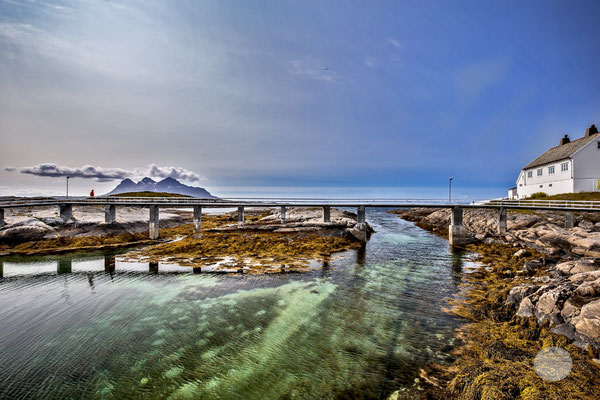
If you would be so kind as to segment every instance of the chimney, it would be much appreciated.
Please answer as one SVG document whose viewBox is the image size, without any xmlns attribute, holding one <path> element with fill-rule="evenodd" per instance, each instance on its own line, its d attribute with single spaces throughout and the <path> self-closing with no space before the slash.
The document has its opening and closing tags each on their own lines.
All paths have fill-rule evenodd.
<svg viewBox="0 0 600 400">
<path fill-rule="evenodd" d="M 585 137 L 588 137 L 597 133 L 598 133 L 598 129 L 596 128 L 595 124 L 593 124 L 586 130 Z"/>
<path fill-rule="evenodd" d="M 565 134 L 563 138 L 561 138 L 559 145 L 560 146 L 564 145 L 568 143 L 570 143 L 570 138 L 569 140 L 568 135 Z"/>
</svg>

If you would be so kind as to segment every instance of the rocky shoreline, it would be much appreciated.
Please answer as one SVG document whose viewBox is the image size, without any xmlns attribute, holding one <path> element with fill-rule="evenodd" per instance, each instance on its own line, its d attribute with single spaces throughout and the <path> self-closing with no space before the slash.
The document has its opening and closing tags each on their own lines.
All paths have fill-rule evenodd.
<svg viewBox="0 0 600 400">
<path fill-rule="evenodd" d="M 11 215 L 7 218 L 8 224 L 0 230 L 0 256 L 42 254 L 55 254 L 67 252 L 137 247 L 124 256 L 131 261 L 166 262 L 212 270 L 251 273 L 269 273 L 303 271 L 310 267 L 327 263 L 332 254 L 362 246 L 364 238 L 368 238 L 373 231 L 369 224 L 359 225 L 355 214 L 337 209 L 330 209 L 330 222 L 323 222 L 321 208 L 288 208 L 284 225 L 278 209 L 251 208 L 246 210 L 245 223 L 238 223 L 236 212 L 213 212 L 203 215 L 201 232 L 195 232 L 191 223 L 192 213 L 186 210 L 168 209 L 161 211 L 160 240 L 149 240 L 147 210 L 136 208 L 120 210 L 117 223 L 103 223 L 103 209 L 95 207 L 80 207 L 69 220 L 65 221 L 57 216 L 54 209 L 23 210 L 17 215 Z"/>
<path fill-rule="evenodd" d="M 475 253 L 482 267 L 474 273 L 465 274 L 462 291 L 457 299 L 451 300 L 451 312 L 465 318 L 469 323 L 456 334 L 462 343 L 455 351 L 455 359 L 449 366 L 431 365 L 427 371 L 421 370 L 422 378 L 429 383 L 429 398 L 487 399 L 536 398 L 561 399 L 600 399 L 600 263 L 596 256 L 600 246 L 600 228 L 595 215 L 582 214 L 576 215 L 575 228 L 570 230 L 563 228 L 564 218 L 559 212 L 508 212 L 507 233 L 498 235 L 496 212 L 484 210 L 465 210 L 463 222 L 470 239 L 464 248 Z M 549 346 L 557 346 L 566 349 L 573 359 L 573 367 L 568 377 L 557 383 L 550 383 L 540 378 L 533 369 L 533 361 L 538 351 Z M 405 209 L 392 211 L 400 217 L 414 222 L 422 228 L 447 237 L 451 211 L 442 209 Z"/>
<path fill-rule="evenodd" d="M 501 244 L 515 247 L 514 257 L 522 257 L 529 254 L 528 248 L 544 254 L 540 259 L 523 262 L 523 268 L 516 273 L 523 276 L 532 276 L 539 269 L 549 272 L 547 276 L 529 278 L 530 282 L 519 285 L 512 289 L 507 299 L 507 304 L 515 305 L 516 315 L 522 317 L 535 317 L 540 325 L 548 321 L 553 332 L 566 336 L 582 347 L 590 345 L 600 350 L 600 258 L 600 222 L 595 221 L 600 217 L 591 213 L 580 214 L 576 216 L 575 227 L 569 230 L 564 228 L 564 218 L 559 212 L 509 212 L 507 219 L 507 232 L 501 235 L 497 234 L 496 213 L 492 210 L 467 210 L 464 214 L 463 224 L 472 237 L 472 243 Z M 445 209 L 414 209 L 394 211 L 402 218 L 416 222 L 421 227 L 446 235 L 450 221 L 450 211 Z M 507 271 L 507 279 L 513 278 Z"/>
</svg>

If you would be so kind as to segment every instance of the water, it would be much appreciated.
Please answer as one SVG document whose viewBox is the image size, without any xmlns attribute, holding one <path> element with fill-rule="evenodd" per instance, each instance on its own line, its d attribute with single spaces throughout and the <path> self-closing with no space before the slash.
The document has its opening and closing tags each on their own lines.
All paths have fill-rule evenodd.
<svg viewBox="0 0 600 400">
<path fill-rule="evenodd" d="M 176 266 L 123 263 L 111 253 L 39 258 L 1 259 L 3 277 L 0 282 L 0 398 L 197 398 L 218 399 L 261 398 L 383 398 L 401 387 L 412 397 L 418 395 L 417 372 L 426 362 L 446 360 L 457 321 L 442 311 L 446 297 L 456 294 L 468 255 L 452 254 L 446 241 L 383 211 L 370 211 L 367 218 L 377 231 L 364 250 L 346 252 L 316 270 L 302 274 L 243 276 L 192 273 L 190 268 Z"/>
</svg>

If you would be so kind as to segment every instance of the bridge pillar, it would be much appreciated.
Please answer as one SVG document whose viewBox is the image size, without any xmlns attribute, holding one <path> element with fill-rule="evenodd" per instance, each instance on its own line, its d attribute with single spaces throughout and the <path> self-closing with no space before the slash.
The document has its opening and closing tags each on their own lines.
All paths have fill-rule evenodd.
<svg viewBox="0 0 600 400">
<path fill-rule="evenodd" d="M 70 204 L 60 204 L 59 207 L 59 214 L 60 218 L 66 221 L 72 218 L 72 205 Z"/>
<path fill-rule="evenodd" d="M 116 205 L 105 205 L 105 223 L 109 224 L 117 222 L 116 221 Z"/>
<path fill-rule="evenodd" d="M 367 227 L 366 222 L 366 215 L 365 206 L 358 206 L 357 211 L 357 223 L 353 231 L 353 236 L 363 243 L 366 243 L 368 239 Z"/>
<path fill-rule="evenodd" d="M 449 227 L 449 241 L 451 246 L 459 246 L 465 243 L 467 237 L 463 223 L 463 209 L 456 206 L 452 208 L 451 215 L 451 223 Z"/>
<path fill-rule="evenodd" d="M 238 212 L 237 210 L 238 218 L 238 223 L 243 224 L 244 222 L 244 206 L 238 206 Z"/>
<path fill-rule="evenodd" d="M 149 273 L 152 274 L 158 274 L 159 272 L 159 263 L 157 262 L 149 262 Z"/>
<path fill-rule="evenodd" d="M 573 212 L 565 212 L 565 229 L 572 229 L 574 226 L 574 216 Z"/>
<path fill-rule="evenodd" d="M 199 232 L 201 231 L 202 213 L 202 207 L 200 206 L 194 206 L 193 211 L 193 220 L 194 232 Z"/>
<path fill-rule="evenodd" d="M 498 234 L 502 234 L 506 233 L 507 229 L 507 210 L 504 208 L 500 208 L 499 210 L 498 208 L 497 232 Z"/>
<path fill-rule="evenodd" d="M 114 272 L 116 263 L 115 256 L 113 255 L 111 256 L 105 256 L 105 271 L 108 272 Z"/>
<path fill-rule="evenodd" d="M 71 273 L 72 271 L 72 263 L 71 259 L 66 259 L 62 260 L 57 261 L 57 274 Z"/>
<path fill-rule="evenodd" d="M 159 207 L 155 205 L 149 205 L 149 235 L 150 239 L 157 239 L 159 236 Z"/>
<path fill-rule="evenodd" d="M 5 225 L 4 216 L 4 209 L 2 208 L 0 208 L 0 228 L 4 226 Z"/>
<path fill-rule="evenodd" d="M 364 224 L 366 221 L 366 213 L 365 206 L 359 206 L 357 212 L 357 223 L 362 224 Z"/>
<path fill-rule="evenodd" d="M 323 221 L 324 223 L 328 223 L 331 222 L 330 213 L 330 206 L 323 206 Z"/>
<path fill-rule="evenodd" d="M 280 219 L 282 224 L 285 224 L 286 222 L 286 208 L 285 206 L 281 206 L 280 211 Z"/>
</svg>

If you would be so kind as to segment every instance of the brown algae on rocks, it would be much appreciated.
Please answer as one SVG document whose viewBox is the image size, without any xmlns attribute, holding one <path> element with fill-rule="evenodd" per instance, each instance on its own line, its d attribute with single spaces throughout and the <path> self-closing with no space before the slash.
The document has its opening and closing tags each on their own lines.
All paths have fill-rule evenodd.
<svg viewBox="0 0 600 400">
<path fill-rule="evenodd" d="M 600 399 L 600 365 L 592 360 L 598 359 L 598 349 L 592 346 L 578 347 L 565 337 L 551 332 L 550 321 L 539 324 L 535 317 L 519 317 L 514 303 L 506 301 L 511 290 L 521 284 L 525 291 L 528 285 L 534 287 L 549 278 L 549 268 L 542 265 L 528 271 L 522 267 L 546 256 L 531 248 L 515 256 L 516 248 L 508 244 L 490 242 L 467 245 L 465 249 L 477 253 L 476 260 L 482 267 L 463 276 L 462 291 L 456 299 L 450 299 L 451 312 L 464 318 L 468 322 L 456 333 L 461 343 L 454 351 L 455 360 L 448 366 L 436 364 L 429 365 L 428 371 L 422 371 L 427 385 L 428 398 L 443 399 L 453 398 L 469 400 L 473 399 Z M 566 350 L 572 359 L 572 371 L 563 379 L 556 382 L 543 380 L 534 370 L 534 359 L 540 350 L 553 346 Z M 437 234 L 444 235 L 445 226 L 431 222 L 436 218 L 427 218 L 434 210 L 411 214 L 402 209 L 398 214 Z"/>
<path fill-rule="evenodd" d="M 203 216 L 201 232 L 195 234 L 192 223 L 160 229 L 160 240 L 150 240 L 147 232 L 134 232 L 115 235 L 61 237 L 0 244 L 0 254 L 44 254 L 138 246 L 144 246 L 124 256 L 128 260 L 175 263 L 184 266 L 201 267 L 212 265 L 216 270 L 251 273 L 262 273 L 304 271 L 317 264 L 322 265 L 328 262 L 334 253 L 360 248 L 363 244 L 348 234 L 348 229 L 354 226 L 353 215 L 339 210 L 332 209 L 332 224 L 323 224 L 318 221 L 318 210 L 306 209 L 292 209 L 285 225 L 270 210 L 251 210 L 246 213 L 244 224 L 238 224 L 235 213 Z"/>
</svg>

